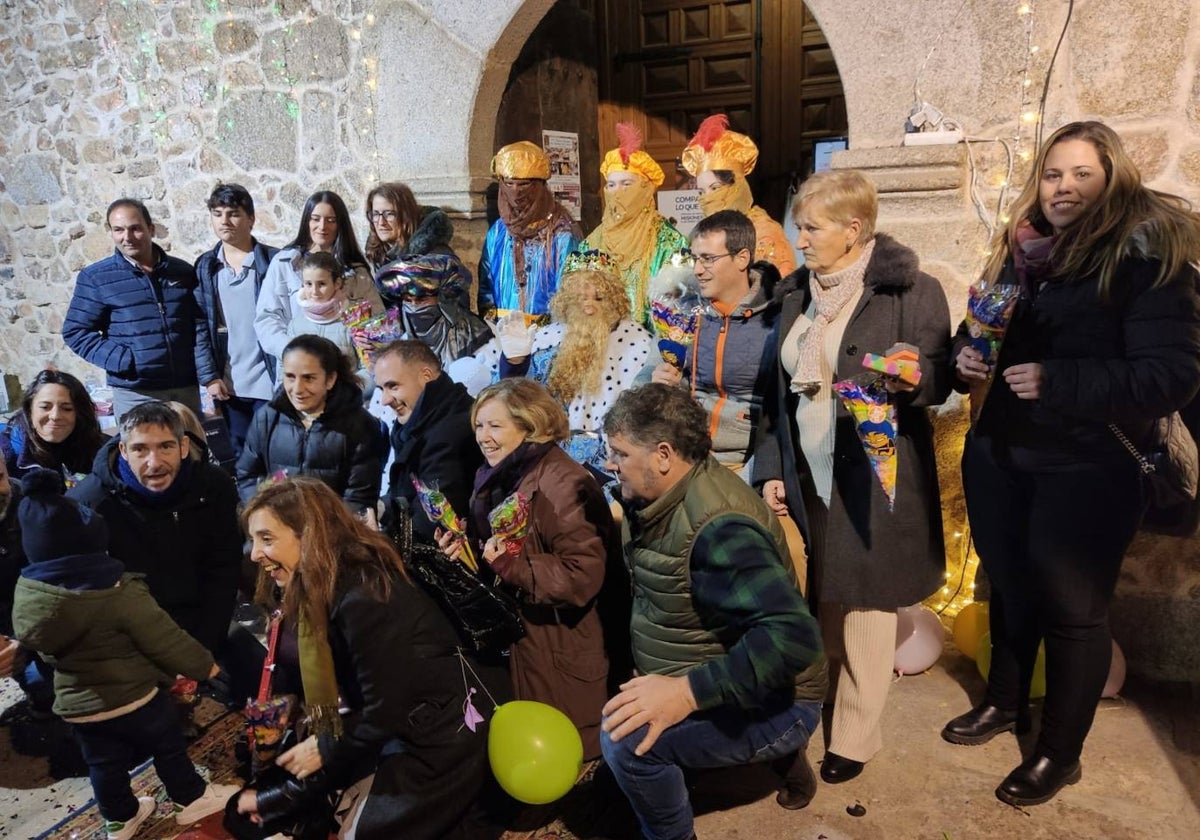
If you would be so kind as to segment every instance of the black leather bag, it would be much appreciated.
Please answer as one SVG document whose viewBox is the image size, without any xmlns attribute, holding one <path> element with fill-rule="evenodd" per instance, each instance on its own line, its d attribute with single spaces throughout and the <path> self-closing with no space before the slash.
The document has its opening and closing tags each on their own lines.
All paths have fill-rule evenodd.
<svg viewBox="0 0 1200 840">
<path fill-rule="evenodd" d="M 227 802 L 223 819 L 224 829 L 237 840 L 264 840 L 277 834 L 284 834 L 296 840 L 326 840 L 336 828 L 333 817 L 336 797 L 332 796 L 330 785 L 323 770 L 309 776 L 301 781 L 277 765 L 272 764 L 252 778 L 247 786 L 257 790 L 260 807 L 268 808 L 262 824 L 255 824 L 248 815 L 238 814 L 237 803 L 242 791 L 234 794 Z M 294 745 L 294 732 L 289 732 L 281 746 L 285 750 Z"/>
<path fill-rule="evenodd" d="M 465 644 L 473 650 L 482 653 L 499 653 L 526 634 L 516 600 L 503 590 L 484 582 L 461 563 L 449 557 L 436 546 L 416 542 L 412 540 L 411 516 L 406 500 L 389 496 L 386 500 L 386 531 L 397 547 L 407 570 L 441 606 Z"/>
<path fill-rule="evenodd" d="M 1175 412 L 1156 421 L 1153 443 L 1145 452 L 1140 451 L 1116 425 L 1110 424 L 1112 432 L 1138 462 L 1143 479 L 1148 505 L 1142 524 L 1142 530 L 1173 536 L 1189 536 L 1195 534 L 1200 524 L 1200 504 L 1197 491 L 1200 484 L 1200 460 L 1195 439 L 1179 413 Z"/>
</svg>

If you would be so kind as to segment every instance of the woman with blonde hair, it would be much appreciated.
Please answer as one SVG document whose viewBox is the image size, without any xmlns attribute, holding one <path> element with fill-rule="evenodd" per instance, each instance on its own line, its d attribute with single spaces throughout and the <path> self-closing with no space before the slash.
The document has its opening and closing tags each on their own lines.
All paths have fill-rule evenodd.
<svg viewBox="0 0 1200 840">
<path fill-rule="evenodd" d="M 518 599 L 527 635 L 512 645 L 509 662 L 515 697 L 547 703 L 564 712 L 580 730 L 586 757 L 599 756 L 600 710 L 607 699 L 610 655 L 628 660 L 628 645 L 619 648 L 620 625 L 602 625 L 599 602 L 608 569 L 620 568 L 620 543 L 607 502 L 593 476 L 564 453 L 558 444 L 569 435 L 568 421 L 558 401 L 540 384 L 526 378 L 509 378 L 482 390 L 470 415 L 485 462 L 476 475 L 468 521 L 468 535 L 477 557 L 482 557 L 490 573 Z M 527 506 L 525 535 L 516 538 L 493 533 L 492 513 L 506 501 L 510 507 Z M 453 556 L 463 549 L 451 534 L 440 534 L 439 543 Z M 606 628 L 614 640 L 606 643 Z"/>
<path fill-rule="evenodd" d="M 971 389 L 979 416 L 966 441 L 961 469 L 974 542 L 992 585 L 990 616 L 992 653 L 987 692 L 981 705 L 947 723 L 941 735 L 954 744 L 981 745 L 1003 731 L 1029 729 L 1029 689 L 1040 639 L 1045 641 L 1046 695 L 1035 750 L 995 789 L 998 798 L 1016 807 L 1044 803 L 1081 777 L 1079 758 L 1109 670 L 1112 645 L 1107 614 L 1124 554 L 1147 506 L 1137 457 L 1152 448 L 1155 421 L 1189 404 L 1200 387 L 1200 277 L 1192 264 L 1200 260 L 1200 219 L 1182 199 L 1146 188 L 1115 131 L 1100 122 L 1072 122 L 1053 133 L 1038 154 L 1029 179 L 1010 211 L 1011 220 L 996 235 L 983 279 L 1020 293 L 998 357 L 987 361 L 973 345 L 965 323 L 960 326 L 953 353 L 959 387 Z"/>
<path fill-rule="evenodd" d="M 488 777 L 487 751 L 488 695 L 503 703 L 508 691 L 504 671 L 465 656 L 454 628 L 432 599 L 410 581 L 392 544 L 384 535 L 358 522 L 332 490 L 314 478 L 287 479 L 264 488 L 247 503 L 241 518 L 252 542 L 251 558 L 281 590 L 284 619 L 298 629 L 300 683 L 310 734 L 277 760 L 295 779 L 266 789 L 247 788 L 238 796 L 237 811 L 269 823 L 329 793 L 351 787 L 360 794 L 339 835 L 359 838 L 440 838 L 458 835 Z M 463 708 L 468 699 L 486 712 L 473 730 L 463 726 Z"/>
<path fill-rule="evenodd" d="M 790 513 L 805 534 L 809 556 L 807 596 L 819 619 L 831 667 L 825 732 L 827 750 L 819 772 L 826 783 L 848 782 L 882 747 L 881 721 L 891 680 L 898 608 L 920 602 L 941 586 L 945 562 L 932 427 L 926 408 L 943 403 L 950 390 L 947 361 L 951 334 L 947 301 L 938 281 L 919 270 L 917 254 L 875 228 L 878 201 L 874 185 L 858 171 L 816 173 L 801 186 L 794 208 L 805 266 L 782 282 L 775 295 L 781 302 L 776 399 L 766 401 L 764 425 L 754 461 L 753 485 L 760 487 L 766 504 L 779 514 Z M 898 466 L 893 511 L 856 432 L 855 421 L 831 389 L 834 382 L 863 374 L 863 353 L 885 354 L 898 341 L 916 346 L 922 375 L 919 385 L 888 384 L 896 410 L 895 458 Z"/>
</svg>

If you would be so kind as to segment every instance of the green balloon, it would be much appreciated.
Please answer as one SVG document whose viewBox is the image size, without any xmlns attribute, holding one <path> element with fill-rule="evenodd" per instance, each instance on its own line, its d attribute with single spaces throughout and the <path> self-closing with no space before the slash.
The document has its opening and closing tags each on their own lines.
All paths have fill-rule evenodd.
<svg viewBox="0 0 1200 840">
<path fill-rule="evenodd" d="M 1030 698 L 1034 699 L 1044 697 L 1046 693 L 1045 654 L 1045 643 L 1040 641 L 1030 688 Z M 979 643 L 975 658 L 978 670 L 986 681 L 990 668 L 992 650 L 990 632 L 984 634 Z"/>
<path fill-rule="evenodd" d="M 567 716 L 553 706 L 533 701 L 512 701 L 498 707 L 489 727 L 488 746 L 489 760 L 496 780 L 509 795 L 527 804 L 546 804 L 561 798 L 574 786 L 582 768 L 583 746 L 577 729 Z"/>
</svg>

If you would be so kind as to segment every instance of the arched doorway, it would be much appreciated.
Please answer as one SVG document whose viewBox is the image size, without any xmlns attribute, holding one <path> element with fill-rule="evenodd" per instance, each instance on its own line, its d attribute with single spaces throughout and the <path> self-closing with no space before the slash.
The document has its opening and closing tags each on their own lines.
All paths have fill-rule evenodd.
<svg viewBox="0 0 1200 840">
<path fill-rule="evenodd" d="M 699 3 L 694 0 L 617 0 L 597 6 L 597 26 L 600 43 L 600 145 L 613 144 L 616 121 L 631 121 L 644 127 L 647 149 L 668 172 L 667 188 L 684 186 L 689 176 L 676 168 L 675 161 L 703 118 L 718 111 L 728 114 L 733 128 L 751 136 L 759 145 L 760 159 L 750 180 L 757 202 L 778 218 L 783 212 L 789 185 L 812 170 L 815 141 L 846 135 L 846 105 L 836 61 L 815 17 L 804 4 L 790 0 L 729 0 Z"/>
</svg>

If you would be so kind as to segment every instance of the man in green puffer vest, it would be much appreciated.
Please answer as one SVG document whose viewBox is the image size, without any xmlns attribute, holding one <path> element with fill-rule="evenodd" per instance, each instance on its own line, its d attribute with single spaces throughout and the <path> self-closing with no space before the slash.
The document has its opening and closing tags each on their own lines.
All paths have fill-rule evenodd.
<svg viewBox="0 0 1200 840">
<path fill-rule="evenodd" d="M 785 779 L 777 801 L 785 808 L 804 808 L 817 786 L 804 749 L 818 721 L 827 686 L 827 668 L 817 625 L 798 589 L 783 533 L 776 519 L 755 492 L 712 456 L 706 413 L 685 391 L 655 382 L 621 394 L 605 418 L 609 469 L 619 480 L 626 515 L 622 526 L 625 556 L 633 584 L 631 635 L 637 675 L 603 708 L 602 745 L 604 757 L 637 814 L 643 834 L 651 840 L 685 840 L 694 836 L 693 819 L 682 768 L 722 767 L 772 760 Z"/>
</svg>

